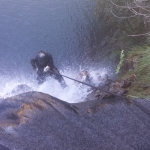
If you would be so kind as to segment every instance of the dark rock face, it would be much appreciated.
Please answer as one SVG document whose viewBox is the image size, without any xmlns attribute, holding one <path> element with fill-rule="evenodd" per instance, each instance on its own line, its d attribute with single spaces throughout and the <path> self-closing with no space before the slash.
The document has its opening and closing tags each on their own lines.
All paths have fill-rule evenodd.
<svg viewBox="0 0 150 150">
<path fill-rule="evenodd" d="M 84 102 L 76 104 L 71 104 L 64 102 L 49 95 L 41 93 L 35 92 L 28 92 L 20 95 L 5 99 L 1 99 L 0 110 L 0 144 L 9 148 L 9 149 L 22 150 L 28 150 L 32 149 L 39 150 L 98 150 L 150 150 L 150 141 L 149 143 L 150 135 L 150 101 L 142 100 L 133 100 L 129 102 L 123 99 L 115 99 L 117 98 L 91 101 Z"/>
</svg>

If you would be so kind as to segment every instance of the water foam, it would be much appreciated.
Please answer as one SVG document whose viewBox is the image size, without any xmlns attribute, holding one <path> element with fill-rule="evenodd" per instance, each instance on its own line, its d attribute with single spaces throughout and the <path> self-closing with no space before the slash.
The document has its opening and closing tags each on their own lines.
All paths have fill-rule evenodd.
<svg viewBox="0 0 150 150">
<path fill-rule="evenodd" d="M 68 86 L 67 88 L 63 89 L 57 80 L 53 79 L 54 78 L 49 77 L 46 82 L 41 85 L 38 85 L 36 80 L 34 79 L 37 77 L 33 76 L 19 75 L 14 78 L 11 76 L 0 76 L 1 82 L 0 91 L 0 97 L 7 98 L 5 97 L 10 97 L 24 92 L 26 91 L 18 91 L 12 92 L 17 86 L 22 85 L 26 85 L 32 89 L 34 91 L 43 92 L 58 98 L 64 101 L 71 103 L 76 103 L 84 101 L 84 100 L 89 92 L 90 87 L 81 84 L 66 78 L 64 78 Z M 89 70 L 89 71 L 93 79 L 93 84 L 96 85 L 99 83 L 98 75 L 102 77 L 108 72 L 104 69 L 98 70 L 91 70 L 93 69 Z M 62 72 L 61 73 L 67 76 L 75 79 L 79 73 L 80 72 L 70 71 L 72 70 L 68 71 L 69 70 Z"/>
</svg>

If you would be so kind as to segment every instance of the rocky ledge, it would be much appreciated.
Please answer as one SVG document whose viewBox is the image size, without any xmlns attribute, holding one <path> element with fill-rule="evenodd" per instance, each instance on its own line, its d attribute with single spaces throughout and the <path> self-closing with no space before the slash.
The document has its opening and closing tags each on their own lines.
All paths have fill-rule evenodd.
<svg viewBox="0 0 150 150">
<path fill-rule="evenodd" d="M 132 100 L 128 101 L 127 99 L 119 98 L 106 98 L 88 101 L 80 103 L 74 104 L 70 104 L 68 103 L 46 94 L 37 92 L 28 92 L 16 96 L 4 99 L 1 99 L 0 110 L 0 150 L 27 150 L 31 149 L 40 150 L 100 150 L 148 150 L 150 146 L 149 140 L 150 138 L 150 101 L 146 100 Z"/>
</svg>

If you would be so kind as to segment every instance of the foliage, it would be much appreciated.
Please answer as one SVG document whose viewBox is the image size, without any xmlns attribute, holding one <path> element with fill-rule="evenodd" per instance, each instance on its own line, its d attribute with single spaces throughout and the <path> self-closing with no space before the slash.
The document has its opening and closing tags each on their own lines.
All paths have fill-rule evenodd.
<svg viewBox="0 0 150 150">
<path fill-rule="evenodd" d="M 124 59 L 124 50 L 122 50 L 120 54 L 120 61 L 118 65 L 116 70 L 116 74 L 118 74 L 123 63 Z"/>
<path fill-rule="evenodd" d="M 118 64 L 116 71 L 116 73 L 122 73 L 120 77 L 123 79 L 128 77 L 132 74 L 136 74 L 137 78 L 136 77 L 136 82 L 134 82 L 129 90 L 129 95 L 140 97 L 150 97 L 150 41 L 150 0 L 125 0 L 127 1 L 121 0 L 96 0 L 96 14 L 98 18 L 102 20 L 105 25 L 105 33 L 108 42 L 104 45 L 107 45 L 100 50 L 106 51 L 105 50 L 109 53 L 118 53 L 122 48 L 126 51 L 121 51 L 120 60 L 117 64 Z M 124 66 L 125 62 L 129 62 L 131 66 L 128 71 L 124 70 Z M 127 58 L 124 58 L 124 53 L 128 53 Z M 148 45 L 146 46 L 143 47 L 142 45 Z M 118 59 L 119 55 L 115 58 Z"/>
<path fill-rule="evenodd" d="M 137 64 L 133 70 L 125 72 L 121 71 L 123 72 L 120 78 L 124 79 L 131 75 L 132 74 L 136 74 L 136 80 L 132 85 L 129 90 L 129 95 L 136 96 L 142 98 L 150 98 L 150 46 L 144 46 L 142 47 L 135 47 L 129 52 L 127 57 L 124 63 L 128 60 L 131 60 L 136 57 L 137 59 Z"/>
<path fill-rule="evenodd" d="M 142 0 L 125 0 L 127 1 L 121 0 L 95 0 L 96 2 L 95 13 L 98 19 L 104 24 L 103 33 L 103 39 L 101 42 L 99 39 L 99 45 L 94 46 L 97 48 L 93 49 L 91 47 L 91 51 L 93 58 L 95 53 L 97 54 L 95 55 L 100 57 L 99 61 L 106 60 L 104 63 L 108 63 L 113 62 L 113 65 L 115 65 L 115 69 L 113 66 L 114 71 L 119 62 L 120 52 L 123 48 L 125 52 L 125 53 L 129 50 L 134 46 L 140 46 L 144 44 L 149 42 L 150 20 L 150 1 Z M 96 52 L 100 51 L 99 52 L 98 54 Z"/>
<path fill-rule="evenodd" d="M 150 47 L 139 47 L 135 49 L 131 52 L 130 51 L 130 55 L 133 57 L 134 55 L 138 55 L 139 57 L 138 61 L 138 65 L 134 70 L 135 74 L 136 73 L 140 83 L 149 84 L 150 84 Z"/>
<path fill-rule="evenodd" d="M 125 0 L 127 1 L 121 0 L 96 0 L 97 4 L 96 12 L 99 17 L 102 18 L 107 26 L 111 26 L 111 28 L 120 28 L 120 29 L 125 31 L 128 36 L 133 36 L 133 37 L 142 35 L 146 35 L 149 33 L 150 29 L 150 1 L 142 0 Z"/>
</svg>

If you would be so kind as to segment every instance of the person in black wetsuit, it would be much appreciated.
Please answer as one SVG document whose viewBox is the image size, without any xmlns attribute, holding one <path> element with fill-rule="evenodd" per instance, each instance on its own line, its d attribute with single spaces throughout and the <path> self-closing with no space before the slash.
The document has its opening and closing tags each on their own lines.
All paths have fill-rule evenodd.
<svg viewBox="0 0 150 150">
<path fill-rule="evenodd" d="M 56 79 L 60 83 L 63 88 L 66 87 L 67 87 L 67 86 L 63 78 L 56 67 L 55 66 L 54 64 L 52 55 L 48 53 L 41 51 L 40 51 L 36 57 L 32 59 L 31 60 L 31 64 L 33 68 L 37 73 L 37 76 L 38 84 L 41 84 L 46 81 L 46 77 L 50 76 Z"/>
</svg>

